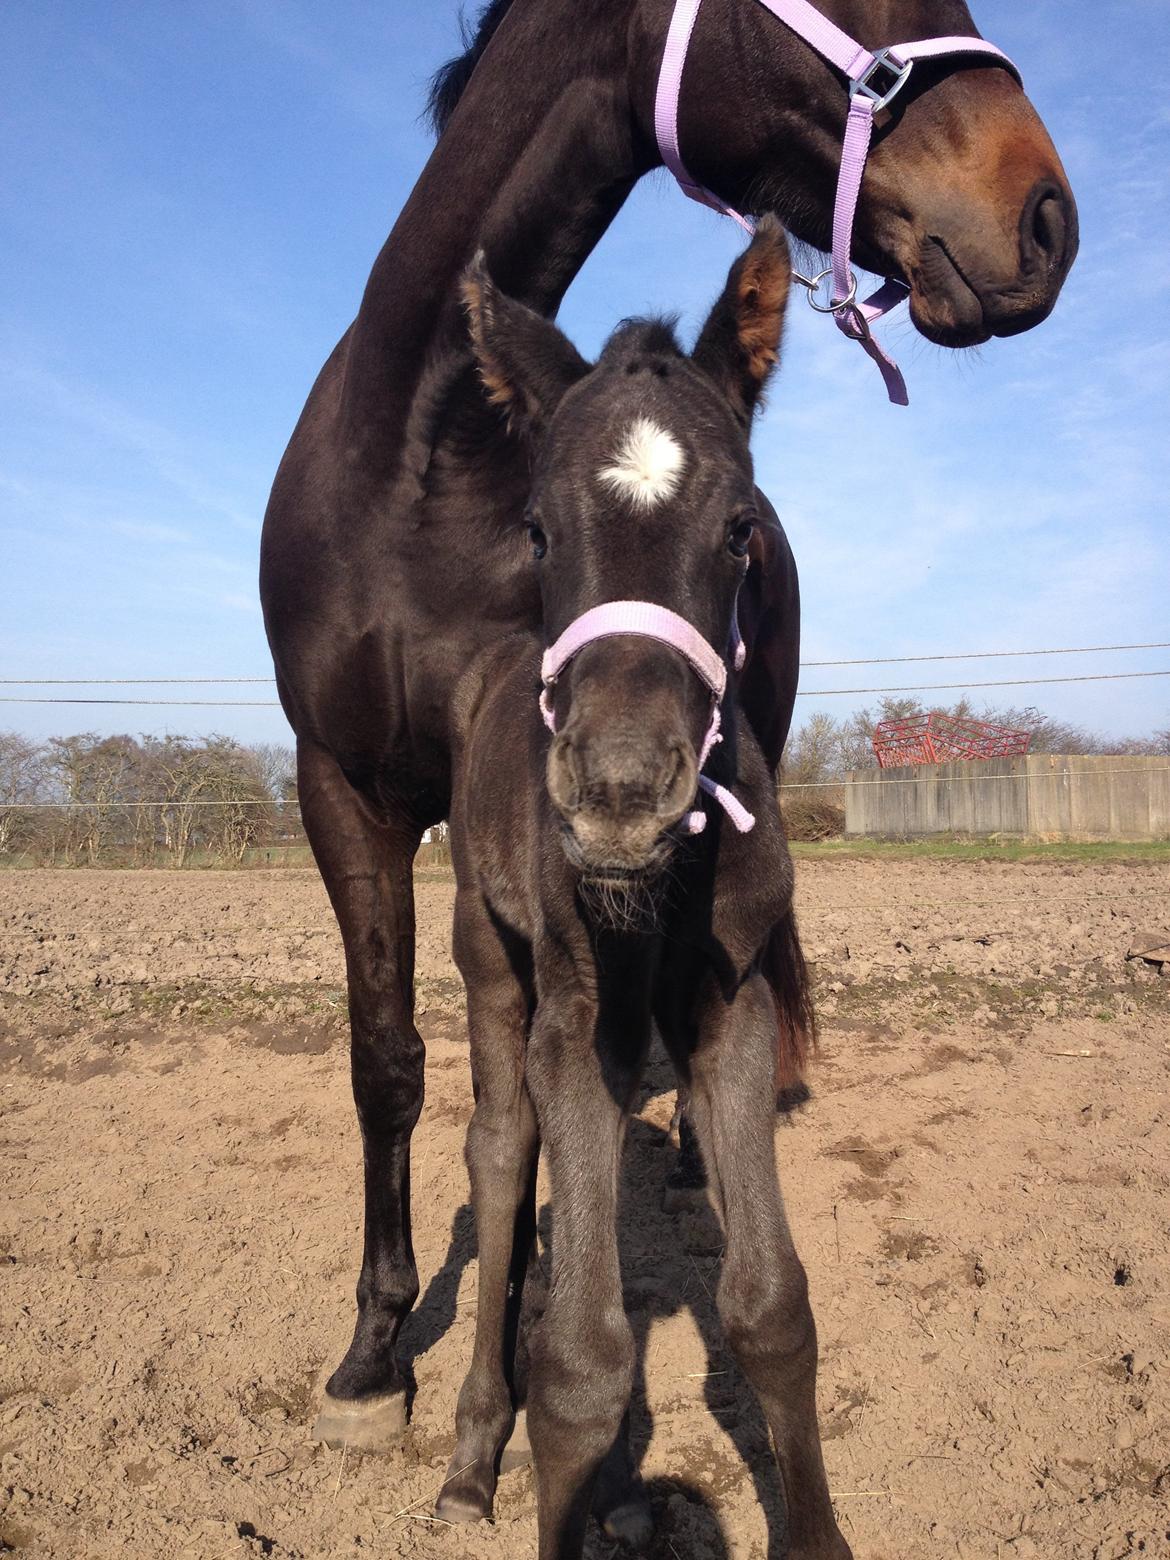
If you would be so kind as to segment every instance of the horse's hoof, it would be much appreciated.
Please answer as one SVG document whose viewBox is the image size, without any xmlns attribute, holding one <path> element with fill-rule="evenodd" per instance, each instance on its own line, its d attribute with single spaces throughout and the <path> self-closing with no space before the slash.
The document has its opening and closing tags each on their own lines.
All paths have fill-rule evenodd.
<svg viewBox="0 0 1170 1560">
<path fill-rule="evenodd" d="M 326 1392 L 313 1427 L 312 1437 L 332 1448 L 348 1447 L 365 1451 L 389 1450 L 400 1442 L 407 1426 L 406 1397 L 404 1392 L 377 1394 L 354 1400 L 338 1399 Z"/>
<path fill-rule="evenodd" d="M 708 1207 L 709 1201 L 705 1186 L 673 1186 L 668 1182 L 664 1188 L 662 1198 L 662 1210 L 669 1214 L 692 1211 L 700 1211 Z"/>
<path fill-rule="evenodd" d="M 605 1515 L 602 1526 L 607 1536 L 622 1543 L 631 1548 L 640 1549 L 648 1545 L 653 1537 L 654 1528 L 651 1508 L 648 1498 L 638 1498 L 626 1502 L 616 1507 Z"/>
<path fill-rule="evenodd" d="M 532 1459 L 532 1451 L 528 1433 L 526 1410 L 521 1408 L 516 1413 L 513 1429 L 501 1453 L 499 1467 L 501 1474 L 530 1464 Z"/>
</svg>

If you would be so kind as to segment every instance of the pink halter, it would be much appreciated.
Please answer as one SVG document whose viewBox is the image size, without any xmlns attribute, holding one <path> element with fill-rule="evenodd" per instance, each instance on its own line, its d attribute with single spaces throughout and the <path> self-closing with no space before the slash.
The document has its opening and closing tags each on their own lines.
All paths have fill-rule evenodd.
<svg viewBox="0 0 1170 1560">
<path fill-rule="evenodd" d="M 617 635 L 632 635 L 652 638 L 680 652 L 712 693 L 709 726 L 700 749 L 698 765 L 701 772 L 713 747 L 722 740 L 720 706 L 726 688 L 727 670 L 723 659 L 692 625 L 668 608 L 641 601 L 611 601 L 588 610 L 572 621 L 542 657 L 540 707 L 545 724 L 553 734 L 557 727 L 551 696 L 558 677 L 577 654 L 590 642 Z M 755 818 L 727 788 L 699 773 L 699 787 L 721 805 L 738 832 L 747 833 L 755 826 Z M 683 827 L 688 834 L 698 834 L 706 827 L 706 813 L 694 808 L 684 816 Z M 733 617 L 734 662 L 737 672 L 744 665 L 745 649 Z"/>
<path fill-rule="evenodd" d="M 758 0 L 848 79 L 849 103 L 834 210 L 832 265 L 814 277 L 794 276 L 808 291 L 809 302 L 818 312 L 832 313 L 843 334 L 858 342 L 879 367 L 892 403 L 909 404 L 902 372 L 871 335 L 870 325 L 910 295 L 902 281 L 890 277 L 865 301 L 857 301 L 857 280 L 850 257 L 853 224 L 876 114 L 887 108 L 906 82 L 916 61 L 960 54 L 987 54 L 1021 80 L 1019 70 L 1000 49 L 980 38 L 961 36 L 939 37 L 869 51 L 837 27 L 808 0 Z M 656 96 L 655 125 L 661 158 L 689 197 L 735 219 L 750 234 L 753 224 L 690 176 L 681 160 L 678 132 L 678 106 L 683 70 L 701 0 L 676 0 L 661 64 Z M 832 277 L 828 302 L 819 302 L 817 295 L 821 283 Z"/>
</svg>

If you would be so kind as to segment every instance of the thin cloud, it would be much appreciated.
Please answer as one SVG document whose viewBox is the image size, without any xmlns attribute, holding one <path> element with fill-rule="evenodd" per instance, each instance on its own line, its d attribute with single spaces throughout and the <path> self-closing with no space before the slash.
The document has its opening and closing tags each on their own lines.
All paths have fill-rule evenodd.
<svg viewBox="0 0 1170 1560">
<path fill-rule="evenodd" d="M 10 360 L 0 361 L 0 372 L 27 397 L 32 397 L 53 414 L 68 418 L 138 454 L 149 468 L 200 507 L 223 518 L 240 529 L 258 533 L 259 517 L 246 512 L 230 497 L 216 490 L 200 476 L 194 462 L 175 433 L 123 405 L 113 397 L 89 386 L 79 378 L 67 380 L 33 361 Z"/>
<path fill-rule="evenodd" d="M 188 544 L 193 540 L 190 532 L 164 524 L 123 521 L 112 521 L 109 526 L 110 530 L 129 539 L 164 544 Z"/>
</svg>

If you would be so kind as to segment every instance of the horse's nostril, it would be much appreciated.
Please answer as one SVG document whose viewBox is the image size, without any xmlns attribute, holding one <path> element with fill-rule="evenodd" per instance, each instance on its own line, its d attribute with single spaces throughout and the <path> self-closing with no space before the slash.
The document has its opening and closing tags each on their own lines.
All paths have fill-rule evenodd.
<svg viewBox="0 0 1170 1560">
<path fill-rule="evenodd" d="M 1058 186 L 1044 180 L 1032 193 L 1025 207 L 1021 226 L 1025 261 L 1033 265 L 1040 265 L 1052 270 L 1059 269 L 1065 261 L 1069 243 L 1070 215 L 1064 193 Z"/>
</svg>

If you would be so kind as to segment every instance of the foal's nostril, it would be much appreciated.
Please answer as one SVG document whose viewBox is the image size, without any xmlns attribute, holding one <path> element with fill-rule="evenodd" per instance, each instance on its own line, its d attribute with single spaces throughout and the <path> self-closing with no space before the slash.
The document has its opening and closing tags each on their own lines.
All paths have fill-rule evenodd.
<svg viewBox="0 0 1170 1560">
<path fill-rule="evenodd" d="M 691 748 L 676 743 L 671 748 L 660 774 L 656 802 L 657 815 L 667 828 L 691 806 L 697 786 L 697 760 Z"/>
<path fill-rule="evenodd" d="M 682 750 L 676 745 L 671 750 L 660 777 L 657 801 L 660 808 L 664 802 L 669 805 L 670 795 L 677 782 L 684 760 Z"/>
<path fill-rule="evenodd" d="M 1025 266 L 1054 271 L 1062 270 L 1069 255 L 1070 242 L 1075 241 L 1075 211 L 1064 189 L 1048 180 L 1043 180 L 1035 187 L 1026 203 L 1021 219 L 1021 245 Z"/>
<path fill-rule="evenodd" d="M 555 806 L 566 816 L 578 810 L 581 804 L 581 785 L 572 740 L 563 733 L 555 738 L 549 751 L 547 776 L 549 791 Z"/>
</svg>

